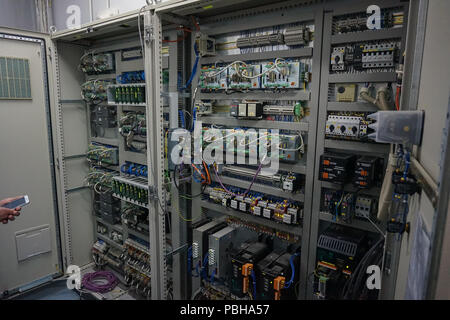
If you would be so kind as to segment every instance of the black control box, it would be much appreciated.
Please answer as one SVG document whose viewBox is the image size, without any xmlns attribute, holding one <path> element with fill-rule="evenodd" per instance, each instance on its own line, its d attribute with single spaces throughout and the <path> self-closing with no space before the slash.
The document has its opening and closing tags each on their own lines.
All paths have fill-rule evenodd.
<svg viewBox="0 0 450 320">
<path fill-rule="evenodd" d="M 348 154 L 326 153 L 320 156 L 320 173 L 319 180 L 326 181 L 334 183 L 343 184 L 349 181 L 353 175 L 355 164 L 356 156 Z"/>
<path fill-rule="evenodd" d="M 244 292 L 250 290 L 251 293 L 253 291 L 253 284 L 248 283 L 248 287 L 244 289 L 244 281 L 243 283 L 244 276 L 243 271 L 250 263 L 253 269 L 255 268 L 255 264 L 267 255 L 270 251 L 269 247 L 265 243 L 259 242 L 252 243 L 244 244 L 242 248 L 236 254 L 232 256 L 231 262 L 232 266 L 232 275 L 230 287 L 233 294 L 241 298 L 245 295 Z M 252 280 L 248 282 L 253 282 Z"/>
<path fill-rule="evenodd" d="M 368 156 L 363 156 L 358 158 L 356 162 L 356 166 L 354 172 L 353 181 L 354 185 L 360 188 L 370 188 L 376 184 L 380 183 L 382 170 L 381 169 L 383 160 L 381 158 Z"/>
<path fill-rule="evenodd" d="M 104 219 L 107 223 L 113 224 L 120 223 L 121 219 L 121 201 L 118 199 L 112 196 L 112 192 L 106 192 L 99 195 L 97 193 L 95 198 L 97 205 L 96 204 L 97 212 L 103 220 Z"/>
<path fill-rule="evenodd" d="M 279 291 L 280 297 L 276 298 L 277 292 L 276 288 L 277 282 L 277 278 L 283 277 L 287 283 L 292 277 L 292 272 L 290 264 L 291 257 L 293 259 L 294 267 L 298 267 L 299 255 L 294 257 L 289 253 L 284 253 L 280 254 L 272 252 L 259 262 L 256 267 L 257 277 L 257 291 L 258 293 L 257 298 L 263 300 L 273 300 L 277 299 L 284 300 L 295 299 L 295 284 L 297 283 L 299 276 L 299 270 L 295 271 L 293 282 L 288 288 L 284 287 Z"/>
</svg>

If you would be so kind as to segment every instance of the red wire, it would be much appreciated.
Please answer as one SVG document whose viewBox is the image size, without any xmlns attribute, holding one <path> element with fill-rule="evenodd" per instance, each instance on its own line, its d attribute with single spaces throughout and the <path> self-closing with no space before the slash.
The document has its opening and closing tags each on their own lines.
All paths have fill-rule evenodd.
<svg viewBox="0 0 450 320">
<path fill-rule="evenodd" d="M 200 28 L 198 23 L 194 17 L 195 16 L 191 16 L 191 18 L 198 32 L 199 30 L 200 32 Z"/>
<path fill-rule="evenodd" d="M 207 182 L 207 180 L 203 173 L 193 164 L 192 165 L 192 166 L 198 173 L 200 175 L 204 181 L 201 183 L 203 184 Z"/>
<path fill-rule="evenodd" d="M 210 185 L 211 183 L 211 179 L 210 174 L 208 168 L 208 167 L 204 161 L 203 160 L 203 165 L 207 175 L 207 184 Z"/>
<path fill-rule="evenodd" d="M 179 30 L 183 31 L 183 37 L 179 38 L 178 38 L 175 40 L 162 40 L 163 43 L 175 43 L 180 42 L 186 39 L 187 35 L 188 32 L 192 32 L 193 31 L 188 28 L 184 27 L 181 27 L 176 29 Z"/>
<path fill-rule="evenodd" d="M 397 112 L 399 109 L 399 100 L 400 96 L 401 88 L 400 86 L 397 86 L 396 94 L 395 103 Z"/>
</svg>

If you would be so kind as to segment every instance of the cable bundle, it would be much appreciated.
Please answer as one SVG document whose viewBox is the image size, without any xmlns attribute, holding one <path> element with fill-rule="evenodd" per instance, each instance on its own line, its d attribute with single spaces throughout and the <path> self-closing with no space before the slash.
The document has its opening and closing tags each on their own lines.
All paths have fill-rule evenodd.
<svg viewBox="0 0 450 320">
<path fill-rule="evenodd" d="M 96 271 L 98 272 L 88 273 L 83 276 L 82 283 L 82 287 L 94 292 L 103 293 L 108 292 L 112 290 L 116 287 L 118 283 L 118 279 L 112 272 L 106 271 Z"/>
</svg>

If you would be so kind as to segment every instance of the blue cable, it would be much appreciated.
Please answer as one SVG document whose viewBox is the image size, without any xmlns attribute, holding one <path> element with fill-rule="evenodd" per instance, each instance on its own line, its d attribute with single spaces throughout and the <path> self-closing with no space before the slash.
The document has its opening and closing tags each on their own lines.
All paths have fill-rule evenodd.
<svg viewBox="0 0 450 320">
<path fill-rule="evenodd" d="M 132 170 L 132 174 L 135 176 L 139 176 L 140 165 L 139 167 L 139 165 L 135 165 Z"/>
<path fill-rule="evenodd" d="M 127 163 L 126 163 L 122 165 L 120 170 L 121 170 L 122 173 L 126 173 L 127 172 L 126 167 Z"/>
<path fill-rule="evenodd" d="M 195 171 L 192 176 L 194 180 L 198 183 L 202 183 L 202 181 L 198 179 L 197 179 Z"/>
<path fill-rule="evenodd" d="M 203 260 L 201 274 L 201 278 L 207 278 L 206 275 L 206 266 L 208 258 L 208 254 L 207 252 Z"/>
<path fill-rule="evenodd" d="M 214 269 L 211 275 L 210 279 L 210 283 L 213 284 L 215 275 L 216 273 L 216 269 Z"/>
<path fill-rule="evenodd" d="M 191 263 L 192 251 L 192 247 L 191 245 L 188 249 L 187 255 L 188 265 L 188 273 L 191 277 L 192 275 L 192 268 Z"/>
<path fill-rule="evenodd" d="M 185 86 L 180 89 L 180 91 L 182 91 L 188 88 L 191 83 L 192 82 L 195 75 L 197 71 L 198 63 L 200 58 L 196 42 L 194 45 L 194 49 L 196 57 L 196 59 L 192 70 L 191 75 Z"/>
<path fill-rule="evenodd" d="M 253 298 L 255 301 L 256 297 L 256 276 L 254 271 L 252 268 L 251 275 L 253 282 Z"/>
<path fill-rule="evenodd" d="M 134 174 L 134 175 L 138 177 L 140 176 L 140 171 L 141 173 L 142 166 L 137 166 L 135 171 Z"/>
<path fill-rule="evenodd" d="M 181 110 L 179 110 L 179 114 L 181 122 L 182 128 L 185 128 L 185 121 L 184 112 Z"/>
<path fill-rule="evenodd" d="M 294 280 L 295 274 L 295 267 L 293 261 L 295 257 L 299 255 L 299 253 L 296 253 L 292 255 L 289 262 L 290 262 L 291 270 L 292 270 L 291 279 L 286 283 L 285 284 L 284 288 L 289 288 Z"/>
<path fill-rule="evenodd" d="M 192 128 L 189 130 L 192 132 L 194 131 L 195 125 L 197 114 L 197 109 L 198 108 L 194 107 L 193 112 L 193 119 Z"/>
<path fill-rule="evenodd" d="M 200 262 L 199 260 L 195 267 L 196 275 L 193 276 L 195 277 L 199 277 L 200 275 L 199 268 Z"/>
<path fill-rule="evenodd" d="M 134 171 L 132 171 L 135 165 L 133 163 L 131 164 L 130 165 L 128 169 L 128 174 L 131 175 L 132 175 L 132 172 Z"/>
<path fill-rule="evenodd" d="M 403 176 L 406 181 L 407 175 L 408 171 L 409 173 L 410 159 L 410 155 L 408 151 L 405 155 L 405 168 Z"/>
</svg>

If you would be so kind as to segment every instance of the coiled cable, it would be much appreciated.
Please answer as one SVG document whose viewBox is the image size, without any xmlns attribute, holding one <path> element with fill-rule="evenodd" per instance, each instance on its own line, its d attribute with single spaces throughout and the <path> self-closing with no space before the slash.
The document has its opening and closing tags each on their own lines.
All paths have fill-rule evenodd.
<svg viewBox="0 0 450 320">
<path fill-rule="evenodd" d="M 117 278 L 112 272 L 108 271 L 96 271 L 98 272 L 89 273 L 85 274 L 82 279 L 82 287 L 88 290 L 93 292 L 104 293 L 108 292 L 112 290 L 116 287 L 119 282 Z"/>
</svg>

